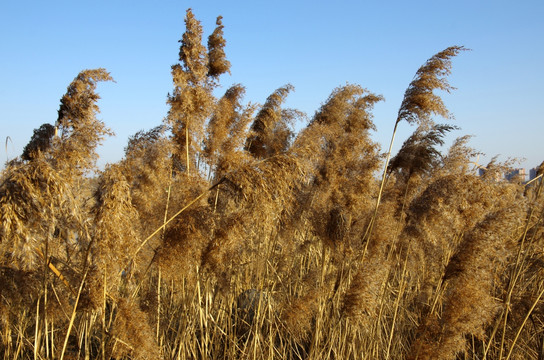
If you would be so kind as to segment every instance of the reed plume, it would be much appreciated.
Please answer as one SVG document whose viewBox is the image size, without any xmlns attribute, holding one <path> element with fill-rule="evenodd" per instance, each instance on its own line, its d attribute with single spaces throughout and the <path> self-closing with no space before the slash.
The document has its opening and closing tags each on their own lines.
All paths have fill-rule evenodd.
<svg viewBox="0 0 544 360">
<path fill-rule="evenodd" d="M 230 62 L 227 60 L 224 48 L 226 44 L 226 41 L 223 36 L 223 31 L 222 16 L 218 16 L 216 20 L 216 27 L 212 34 L 208 37 L 208 76 L 218 78 L 220 75 L 228 72 L 230 75 Z"/>
<path fill-rule="evenodd" d="M 67 209 L 68 204 L 75 205 L 76 201 L 71 195 L 70 190 L 62 174 L 54 169 L 44 156 L 38 156 L 28 163 L 9 166 L 4 172 L 2 182 L 0 186 L 0 218 L 2 222 L 0 237 L 0 256 L 3 260 L 19 269 L 35 269 L 40 261 L 40 257 L 36 250 L 45 251 L 49 241 L 53 247 L 52 241 L 56 226 L 62 226 L 59 222 L 63 209 L 67 211 L 67 215 L 73 210 Z"/>
<path fill-rule="evenodd" d="M 293 133 L 289 126 L 300 114 L 299 112 L 280 108 L 289 93 L 295 89 L 292 85 L 288 84 L 277 89 L 269 96 L 264 104 L 257 114 L 250 128 L 251 133 L 246 142 L 245 149 L 257 159 L 267 158 L 286 151 L 289 146 Z"/>
<path fill-rule="evenodd" d="M 420 126 L 427 127 L 433 124 L 431 118 L 433 114 L 448 118 L 449 113 L 440 97 L 432 92 L 437 89 L 449 92 L 453 89 L 448 82 L 446 76 L 450 74 L 451 64 L 451 58 L 455 56 L 461 51 L 466 49 L 461 46 L 452 46 L 436 54 L 428 60 L 423 66 L 418 69 L 414 78 L 405 92 L 403 100 L 399 109 L 389 147 L 384 165 L 382 179 L 376 202 L 374 214 L 365 236 L 372 233 L 373 222 L 377 216 L 380 203 L 386 181 L 387 171 L 398 125 L 402 120 L 406 120 L 409 124 L 416 123 Z"/>
<path fill-rule="evenodd" d="M 54 126 L 46 123 L 41 125 L 40 128 L 34 130 L 34 132 L 28 144 L 24 148 L 21 157 L 22 160 L 31 160 L 35 157 L 37 152 L 45 152 L 51 147 L 51 143 L 56 131 Z"/>
<path fill-rule="evenodd" d="M 205 157 L 210 167 L 210 173 L 213 172 L 215 179 L 220 179 L 223 174 L 236 167 L 237 164 L 243 163 L 252 160 L 247 152 L 243 151 L 243 147 L 246 140 L 249 123 L 253 120 L 252 116 L 256 106 L 249 105 L 245 108 L 241 102 L 246 89 L 238 83 L 227 90 L 216 106 L 213 116 L 209 120 L 206 131 L 206 137 L 204 141 L 204 150 L 202 155 Z"/>
<path fill-rule="evenodd" d="M 384 155 L 372 137 L 375 126 L 372 108 L 384 98 L 354 83 L 336 87 L 298 134 L 293 122 L 307 119 L 302 112 L 284 106 L 293 86 L 286 85 L 275 90 L 261 106 L 244 102 L 245 87 L 237 83 L 216 98 L 221 75 L 230 72 L 221 16 L 205 47 L 201 25 L 189 8 L 185 17 L 185 30 L 180 41 L 178 62 L 171 67 L 173 90 L 167 97 L 168 113 L 162 124 L 130 136 L 123 159 L 96 170 L 97 147 L 110 130 L 98 118 L 97 82 L 113 80 L 105 69 L 84 70 L 76 77 L 61 100 L 57 123 L 38 127 L 20 157 L 8 162 L 0 175 L 0 359 L 112 358 L 125 359 L 235 359 L 244 358 L 281 359 L 364 358 L 380 359 L 427 358 L 516 358 L 541 359 L 544 347 L 544 283 L 544 206 L 541 176 L 527 183 L 501 179 L 515 163 L 493 161 L 484 168 L 474 159 L 479 153 L 468 145 L 469 136 L 459 137 L 444 155 L 440 147 L 454 126 L 434 124 L 434 117 L 451 117 L 439 94 L 454 89 L 447 81 L 452 59 L 466 48 L 453 46 L 431 57 L 418 71 L 406 91 L 395 122 L 392 144 L 398 125 L 404 121 L 418 126 L 390 162 L 391 149 Z M 485 169 L 483 177 L 474 175 L 475 168 Z M 376 174 L 384 166 L 381 183 Z"/>
<path fill-rule="evenodd" d="M 423 328 L 417 340 L 412 346 L 410 358 L 429 359 L 456 359 L 456 354 L 466 349 L 466 343 L 465 336 L 472 335 L 484 339 L 486 327 L 490 324 L 498 310 L 500 305 L 494 297 L 494 278 L 503 271 L 508 257 L 512 256 L 516 241 L 519 237 L 525 208 L 523 202 L 517 202 L 502 210 L 490 214 L 471 231 L 465 235 L 456 252 L 450 260 L 445 270 L 444 279 L 447 283 L 442 315 L 439 320 L 434 320 L 435 326 Z"/>
<path fill-rule="evenodd" d="M 105 136 L 114 134 L 95 116 L 100 111 L 96 103 L 100 98 L 95 91 L 98 81 L 113 81 L 113 77 L 103 68 L 81 71 L 68 88 L 66 94 L 62 97 L 56 124 L 59 133 L 59 137 L 53 150 L 52 156 L 55 160 L 56 165 L 75 171 L 84 173 L 93 167 L 98 156 L 95 150 Z"/>
<path fill-rule="evenodd" d="M 461 46 L 452 46 L 436 54 L 432 57 L 421 67 L 417 71 L 413 81 L 411 82 L 404 95 L 404 98 L 399 109 L 396 123 L 405 119 L 408 123 L 429 124 L 433 114 L 447 118 L 449 113 L 440 96 L 433 93 L 436 89 L 448 92 L 454 89 L 447 80 L 446 76 L 451 73 L 451 59 L 462 51 L 468 50 Z"/>
<path fill-rule="evenodd" d="M 118 303 L 117 313 L 112 328 L 112 333 L 115 337 L 111 348 L 111 355 L 116 358 L 128 355 L 134 359 L 162 359 L 159 348 L 154 340 L 153 332 L 148 322 L 148 316 L 142 311 L 136 305 L 125 300 L 123 300 Z"/>
<path fill-rule="evenodd" d="M 204 136 L 204 124 L 214 105 L 214 100 L 212 92 L 214 85 L 207 75 L 209 71 L 208 54 L 205 47 L 202 43 L 202 27 L 189 8 L 185 19 L 186 29 L 180 41 L 181 45 L 179 51 L 179 63 L 172 66 L 172 76 L 174 87 L 173 93 L 168 95 L 168 104 L 170 108 L 165 122 L 172 128 L 173 139 L 176 146 L 176 157 L 183 163 L 186 173 L 192 167 L 196 166 L 196 156 L 201 150 L 201 143 Z"/>
<path fill-rule="evenodd" d="M 164 220 L 164 213 L 168 197 L 168 190 L 171 185 L 176 166 L 172 155 L 174 146 L 169 138 L 166 126 L 160 125 L 148 131 L 141 131 L 130 137 L 125 152 L 125 156 L 121 163 L 123 174 L 129 184 L 131 202 L 138 213 L 142 229 L 157 229 Z"/>
<path fill-rule="evenodd" d="M 304 191 L 311 194 L 307 204 L 311 203 L 310 216 L 315 231 L 329 246 L 344 240 L 344 235 L 349 233 L 354 223 L 362 226 L 367 221 L 365 217 L 371 205 L 372 189 L 375 185 L 372 175 L 379 165 L 378 145 L 371 140 L 369 131 L 374 129 L 371 111 L 375 103 L 384 99 L 357 85 L 348 85 L 334 90 L 308 125 L 295 140 L 292 151 L 296 156 L 304 158 L 312 177 Z"/>
<path fill-rule="evenodd" d="M 444 124 L 438 124 L 433 126 L 428 130 L 419 128 L 405 141 L 397 154 L 391 159 L 388 170 L 390 173 L 396 170 L 402 171 L 408 179 L 415 174 L 419 174 L 428 172 L 434 167 L 438 166 L 441 156 L 440 151 L 435 147 L 444 145 L 444 136 L 449 132 L 457 128 L 455 126 Z"/>
</svg>

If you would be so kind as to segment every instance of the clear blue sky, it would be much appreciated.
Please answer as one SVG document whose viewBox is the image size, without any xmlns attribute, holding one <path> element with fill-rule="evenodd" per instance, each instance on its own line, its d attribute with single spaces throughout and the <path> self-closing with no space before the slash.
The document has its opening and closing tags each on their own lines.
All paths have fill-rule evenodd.
<svg viewBox="0 0 544 360">
<path fill-rule="evenodd" d="M 270 93 L 287 82 L 295 86 L 295 92 L 288 97 L 287 106 L 304 111 L 311 117 L 335 87 L 348 83 L 358 84 L 385 97 L 386 101 L 377 105 L 374 112 L 377 129 L 374 138 L 386 149 L 402 97 L 415 72 L 430 56 L 451 45 L 461 45 L 473 49 L 454 58 L 450 83 L 458 89 L 443 98 L 461 129 L 448 139 L 467 134 L 475 135 L 470 144 L 487 155 L 479 161 L 485 163 L 491 156 L 527 158 L 522 167 L 532 168 L 544 160 L 544 118 L 542 108 L 544 101 L 544 0 L 444 1 L 293 1 L 99 1 L 1 1 L 0 5 L 0 161 L 19 155 L 35 129 L 42 124 L 55 122 L 60 99 L 69 84 L 80 70 L 101 67 L 109 70 L 117 83 L 99 84 L 101 119 L 116 133 L 116 137 L 107 139 L 100 150 L 101 163 L 119 161 L 129 136 L 142 129 L 148 129 L 160 124 L 167 112 L 166 95 L 172 88 L 170 65 L 176 64 L 186 8 L 191 8 L 204 27 L 205 39 L 214 29 L 216 16 L 223 15 L 227 57 L 232 63 L 231 75 L 222 76 L 223 91 L 234 83 L 242 83 L 247 89 L 245 101 L 263 103 Z M 415 128 L 402 124 L 397 140 L 397 149 Z M 6 151 L 4 144 L 7 135 L 11 138 Z"/>
</svg>

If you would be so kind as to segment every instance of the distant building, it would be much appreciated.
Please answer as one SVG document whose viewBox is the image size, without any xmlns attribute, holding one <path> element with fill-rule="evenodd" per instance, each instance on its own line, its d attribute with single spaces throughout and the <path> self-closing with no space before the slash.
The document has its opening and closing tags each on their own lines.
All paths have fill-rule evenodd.
<svg viewBox="0 0 544 360">
<path fill-rule="evenodd" d="M 521 168 L 516 168 L 518 169 L 515 169 L 506 174 L 505 175 L 505 179 L 509 181 L 516 180 L 514 179 L 518 179 L 522 182 L 525 182 L 527 177 L 527 174 L 525 169 Z"/>
<path fill-rule="evenodd" d="M 516 168 L 509 172 L 505 173 L 496 172 L 494 175 L 494 180 L 498 182 L 499 181 L 513 181 L 517 180 L 523 182 L 527 181 L 527 175 L 526 169 L 522 168 Z M 478 171 L 479 176 L 484 176 L 487 170 L 484 168 L 479 168 Z M 533 174 L 533 169 L 535 175 L 531 175 L 531 179 L 536 176 L 536 170 L 531 168 L 531 174 Z"/>
<path fill-rule="evenodd" d="M 533 168 L 529 170 L 529 180 L 530 180 L 534 179 L 537 175 L 536 176 L 538 168 Z"/>
</svg>

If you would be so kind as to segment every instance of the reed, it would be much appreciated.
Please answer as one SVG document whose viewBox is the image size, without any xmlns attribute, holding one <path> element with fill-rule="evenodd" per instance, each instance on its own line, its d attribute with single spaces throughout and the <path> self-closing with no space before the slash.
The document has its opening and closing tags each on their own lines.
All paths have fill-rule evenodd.
<svg viewBox="0 0 544 360">
<path fill-rule="evenodd" d="M 443 153 L 444 136 L 456 127 L 434 123 L 434 117 L 451 117 L 438 92 L 453 90 L 447 81 L 453 57 L 466 49 L 455 45 L 431 57 L 419 70 L 406 91 L 396 119 L 392 142 L 402 121 L 419 126 L 397 154 L 382 153 L 371 133 L 377 130 L 371 110 L 383 97 L 352 83 L 335 89 L 298 133 L 292 123 L 306 119 L 305 113 L 284 107 L 292 85 L 279 87 L 261 105 L 243 103 L 245 88 L 238 83 L 216 98 L 221 75 L 230 71 L 221 16 L 205 47 L 201 24 L 189 9 L 180 43 L 179 62 L 172 66 L 173 92 L 166 97 L 169 110 L 163 123 L 129 138 L 123 160 L 96 170 L 96 148 L 111 131 L 98 118 L 98 83 L 113 80 L 105 69 L 85 70 L 78 74 L 61 98 L 58 119 L 37 128 L 21 156 L 8 162 L 0 177 L 0 357 L 4 359 L 402 359 L 540 359 L 544 358 L 544 307 L 542 279 L 544 275 L 544 205 L 541 176 L 530 183 L 497 181 L 495 175 L 513 164 L 493 162 L 487 165 L 485 177 L 474 175 L 476 151 L 468 146 L 469 137 L 461 137 Z"/>
</svg>

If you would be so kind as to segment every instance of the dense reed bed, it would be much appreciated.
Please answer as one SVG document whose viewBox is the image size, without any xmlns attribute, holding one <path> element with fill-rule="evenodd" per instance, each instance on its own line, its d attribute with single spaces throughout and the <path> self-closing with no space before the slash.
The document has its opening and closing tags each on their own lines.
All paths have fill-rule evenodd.
<svg viewBox="0 0 544 360">
<path fill-rule="evenodd" d="M 295 134 L 292 124 L 305 115 L 282 105 L 293 88 L 289 83 L 273 92 L 262 105 L 243 104 L 244 87 L 236 84 L 216 99 L 221 75 L 229 71 L 221 16 L 205 47 L 201 26 L 189 9 L 186 15 L 186 31 L 180 41 L 179 63 L 172 66 L 173 90 L 168 96 L 169 111 L 163 123 L 130 137 L 123 159 L 99 172 L 95 167 L 97 145 L 111 132 L 97 117 L 97 82 L 113 80 L 105 69 L 81 71 L 62 98 L 57 121 L 38 128 L 21 156 L 6 164 L 0 182 L 0 357 L 13 359 L 544 359 L 544 256 L 542 176 L 529 184 L 496 180 L 508 164 L 489 163 L 484 176 L 475 176 L 473 160 L 476 151 L 468 146 L 468 137 L 460 137 L 446 152 L 439 149 L 454 125 L 434 123 L 436 117 L 450 118 L 437 91 L 451 91 L 447 78 L 453 58 L 466 49 L 454 45 L 428 59 L 408 86 L 395 123 L 415 126 L 414 134 L 406 140 L 398 154 L 384 153 L 371 137 L 374 126 L 371 108 L 383 98 L 354 83 L 335 88 L 303 129 Z"/>
</svg>

